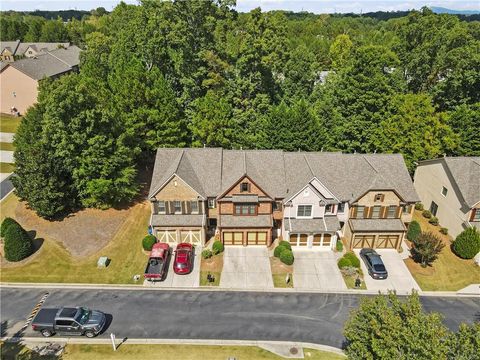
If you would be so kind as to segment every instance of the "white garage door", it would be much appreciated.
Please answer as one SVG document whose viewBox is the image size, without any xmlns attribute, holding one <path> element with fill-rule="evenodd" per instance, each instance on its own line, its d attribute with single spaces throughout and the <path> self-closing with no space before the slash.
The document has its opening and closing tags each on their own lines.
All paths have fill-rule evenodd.
<svg viewBox="0 0 480 360">
<path fill-rule="evenodd" d="M 181 231 L 180 235 L 181 238 L 181 242 L 185 243 L 189 243 L 195 245 L 200 245 L 201 243 L 201 231 L 197 230 L 193 230 L 189 231 Z"/>
<path fill-rule="evenodd" d="M 157 231 L 157 238 L 159 242 L 169 243 L 170 244 L 177 243 L 177 234 L 175 230 L 160 230 L 162 231 Z"/>
</svg>

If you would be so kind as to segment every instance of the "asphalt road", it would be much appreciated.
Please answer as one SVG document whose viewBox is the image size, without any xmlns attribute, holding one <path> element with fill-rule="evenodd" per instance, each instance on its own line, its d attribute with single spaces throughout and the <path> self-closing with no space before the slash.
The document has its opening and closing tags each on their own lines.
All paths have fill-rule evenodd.
<svg viewBox="0 0 480 360">
<path fill-rule="evenodd" d="M 13 174 L 7 178 L 3 180 L 0 184 L 0 200 L 1 200 L 14 188 L 12 183 L 11 180 L 10 180 Z"/>
<path fill-rule="evenodd" d="M 262 293 L 244 292 L 158 291 L 106 290 L 57 290 L 52 290 L 43 307 L 72 306 L 79 305 L 101 310 L 111 315 L 112 322 L 100 337 L 107 337 L 112 331 L 119 338 L 212 339 L 301 341 L 341 347 L 343 342 L 342 329 L 350 310 L 358 306 L 360 295 L 350 294 Z M 1 288 L 1 316 L 3 328 L 2 334 L 10 336 L 20 328 L 46 290 L 39 289 Z M 448 327 L 455 330 L 461 322 L 469 322 L 480 319 L 480 298 L 455 298 L 423 297 L 422 302 L 427 311 L 437 311 L 445 315 L 445 322 Z M 24 336 L 39 336 L 28 328 Z"/>
</svg>

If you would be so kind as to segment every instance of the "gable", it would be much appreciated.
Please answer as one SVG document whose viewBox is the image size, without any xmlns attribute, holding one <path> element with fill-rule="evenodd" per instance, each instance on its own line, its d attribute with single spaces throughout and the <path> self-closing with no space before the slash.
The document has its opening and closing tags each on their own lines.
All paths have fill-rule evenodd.
<svg viewBox="0 0 480 360">
<path fill-rule="evenodd" d="M 371 190 L 363 195 L 357 200 L 357 204 L 361 206 L 372 206 L 379 205 L 384 206 L 395 205 L 399 205 L 402 200 L 395 191 L 391 190 L 382 190 Z M 375 201 L 376 194 L 382 194 L 382 201 Z"/>
<path fill-rule="evenodd" d="M 257 195 L 260 197 L 271 197 L 265 192 L 251 179 L 247 176 L 243 176 L 236 182 L 223 194 L 218 199 L 222 198 L 240 194 L 245 195 Z M 248 185 L 248 191 L 241 191 L 241 183 L 246 183 L 250 185 Z"/>
<path fill-rule="evenodd" d="M 309 183 L 300 191 L 288 200 L 288 202 L 292 202 L 292 204 L 298 203 L 299 204 L 319 204 L 319 202 L 323 202 L 322 196 L 321 195 L 317 189 L 310 183 Z"/>
<path fill-rule="evenodd" d="M 178 176 L 174 175 L 167 181 L 157 193 L 152 196 L 157 200 L 169 201 L 180 200 L 189 200 L 196 199 L 202 196 L 198 193 L 189 185 L 182 179 Z"/>
<path fill-rule="evenodd" d="M 314 178 L 311 182 L 312 186 L 314 186 L 317 191 L 326 199 L 333 200 L 335 199 L 336 200 L 335 196 L 321 183 L 320 182 L 318 179 Z"/>
</svg>

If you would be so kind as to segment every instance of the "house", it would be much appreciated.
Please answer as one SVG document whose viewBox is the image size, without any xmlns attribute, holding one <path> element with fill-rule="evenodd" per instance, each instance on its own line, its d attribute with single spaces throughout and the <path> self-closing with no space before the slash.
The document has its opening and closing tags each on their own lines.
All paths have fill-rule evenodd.
<svg viewBox="0 0 480 360">
<path fill-rule="evenodd" d="M 70 43 L 42 43 L 38 42 L 34 43 L 22 42 L 19 40 L 14 41 L 4 41 L 0 42 L 0 59 L 5 62 L 12 62 L 20 58 L 20 59 L 25 57 L 30 58 L 53 51 L 60 48 L 66 48 L 70 47 Z"/>
<path fill-rule="evenodd" d="M 149 196 L 152 206 L 151 227 L 159 240 L 173 243 L 185 241 L 203 245 L 212 235 L 217 235 L 225 245 L 258 245 L 269 246 L 274 239 L 281 236 L 296 247 L 333 249 L 339 236 L 344 236 L 349 248 L 372 247 L 399 248 L 406 231 L 405 223 L 411 222 L 414 205 L 418 200 L 402 156 L 397 154 L 361 154 L 286 152 L 278 150 L 224 150 L 219 148 L 187 149 L 158 149 Z"/>
<path fill-rule="evenodd" d="M 26 58 L 8 63 L 2 63 L 0 69 L 1 113 L 10 113 L 14 109 L 22 114 L 31 106 L 36 102 L 38 93 L 38 82 L 44 78 L 55 78 L 72 71 L 76 71 L 79 65 L 80 49 L 74 45 L 67 48 L 59 48 L 49 52 L 30 58 Z"/>
<path fill-rule="evenodd" d="M 420 198 L 426 209 L 430 210 L 432 214 L 438 218 L 441 226 L 448 228 L 449 233 L 454 237 L 461 233 L 466 227 L 474 226 L 480 229 L 480 157 L 443 157 L 443 158 L 421 161 L 416 169 L 414 179 L 414 186 Z"/>
</svg>

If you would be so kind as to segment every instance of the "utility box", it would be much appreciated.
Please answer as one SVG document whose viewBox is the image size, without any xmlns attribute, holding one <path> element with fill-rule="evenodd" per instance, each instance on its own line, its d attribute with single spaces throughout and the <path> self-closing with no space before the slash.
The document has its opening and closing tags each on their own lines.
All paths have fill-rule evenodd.
<svg viewBox="0 0 480 360">
<path fill-rule="evenodd" d="M 103 256 L 99 258 L 97 262 L 97 267 L 102 268 L 107 267 L 109 265 L 110 261 L 109 257 Z"/>
</svg>

